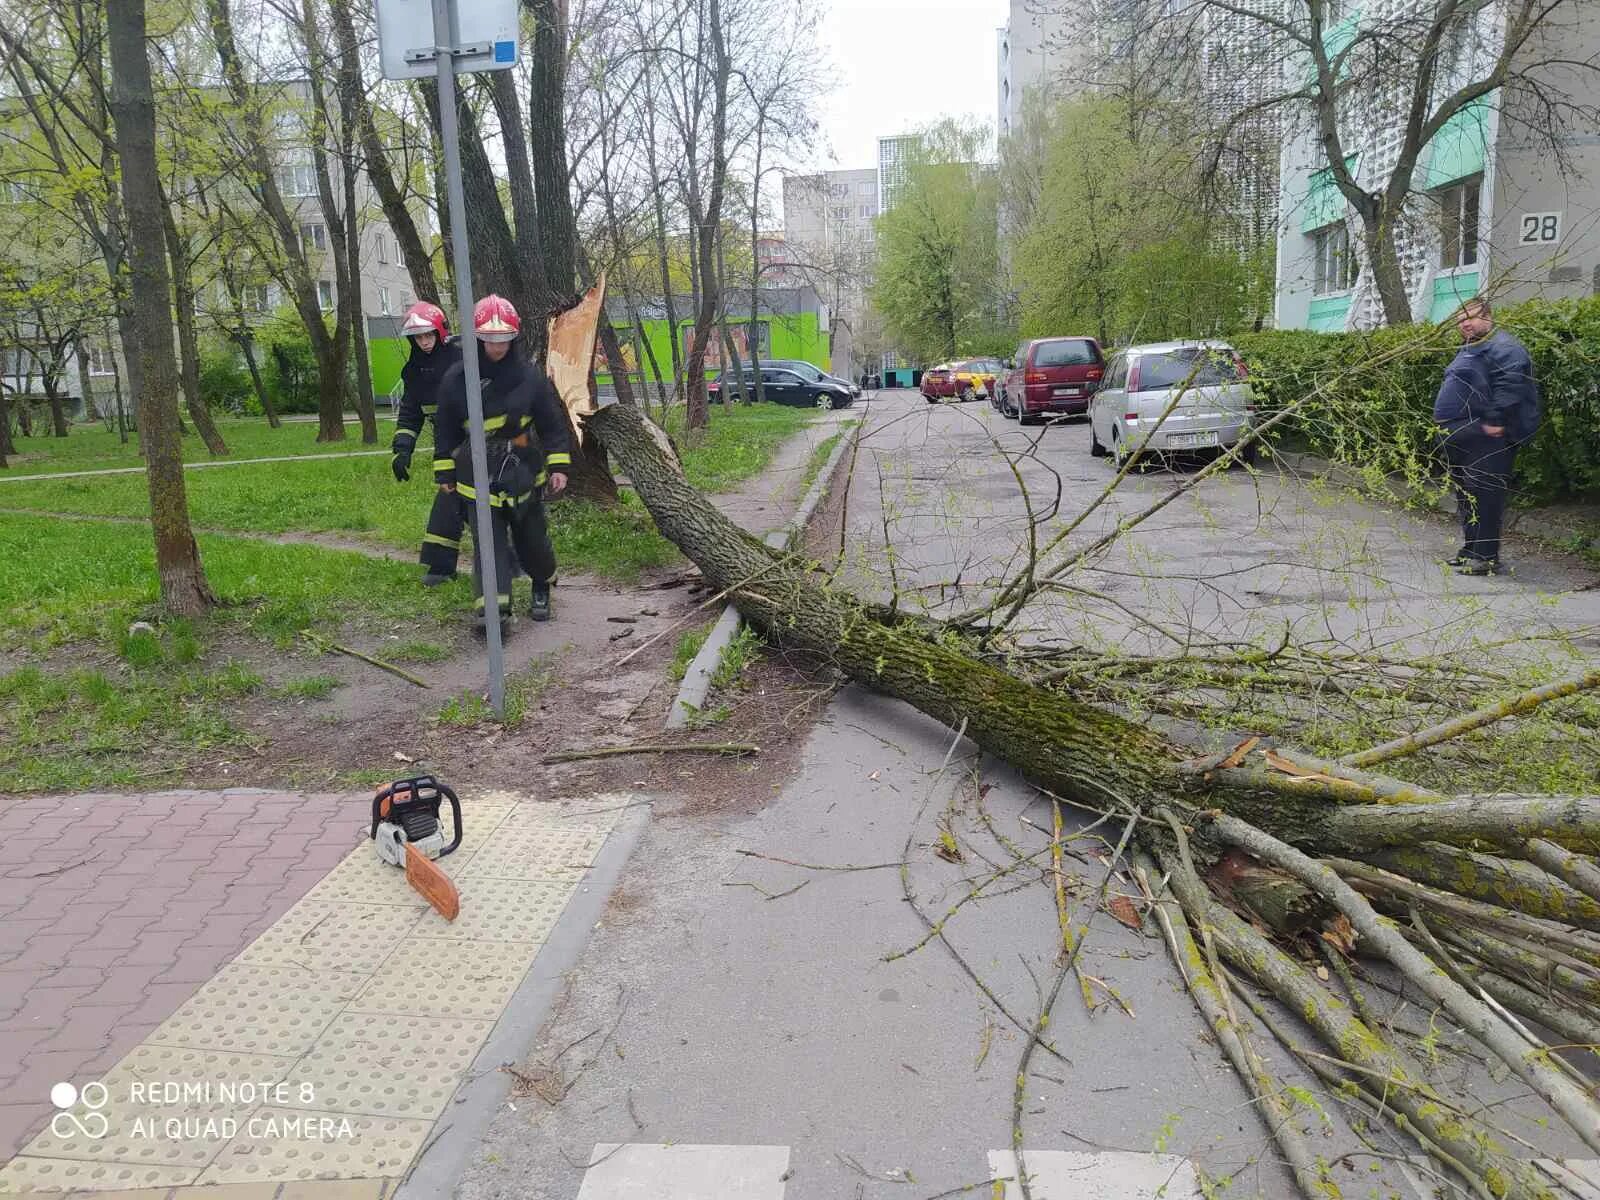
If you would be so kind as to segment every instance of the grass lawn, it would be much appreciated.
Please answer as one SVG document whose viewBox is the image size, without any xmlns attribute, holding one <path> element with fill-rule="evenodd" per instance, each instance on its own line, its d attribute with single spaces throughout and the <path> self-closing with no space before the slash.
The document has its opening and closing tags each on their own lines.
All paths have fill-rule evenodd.
<svg viewBox="0 0 1600 1200">
<path fill-rule="evenodd" d="M 378 409 L 378 445 L 364 445 L 360 440 L 360 423 L 347 422 L 347 437 L 343 442 L 316 443 L 317 422 L 292 421 L 273 431 L 262 418 L 216 417 L 217 428 L 229 447 L 229 458 L 238 459 L 287 455 L 347 454 L 356 451 L 386 449 L 393 437 L 394 425 L 385 408 Z M 65 439 L 39 435 L 14 438 L 19 456 L 8 458 L 11 470 L 21 474 L 142 466 L 137 438 L 130 430 L 128 443 L 122 445 L 115 430 L 109 431 L 101 424 L 76 424 Z M 184 416 L 188 435 L 181 440 L 185 462 L 211 461 L 210 455 Z M 47 434 L 49 423 L 36 421 L 35 429 Z"/>
<path fill-rule="evenodd" d="M 437 589 L 421 589 L 414 561 L 390 562 L 351 550 L 229 535 L 321 532 L 414 552 L 435 490 L 425 466 L 405 485 L 395 484 L 385 458 L 328 458 L 361 445 L 318 447 L 313 425 L 295 424 L 273 432 L 260 422 L 226 421 L 223 432 L 238 457 L 302 454 L 298 461 L 224 467 L 187 473 L 188 496 L 207 576 L 222 606 L 198 622 L 158 620 L 158 590 L 147 516 L 146 480 L 138 474 L 0 484 L 0 510 L 0 533 L 0 651 L 15 653 L 0 679 L 0 789 L 18 791 L 162 785 L 195 767 L 249 751 L 245 713 L 266 703 L 316 706 L 338 686 L 326 662 L 298 636 L 302 629 L 360 644 L 383 637 L 393 660 L 426 666 L 449 656 L 472 602 L 469 576 Z M 635 496 L 612 509 L 566 500 L 550 506 L 552 534 L 563 570 L 626 580 L 677 558 Z M 712 429 L 680 440 L 690 478 L 713 491 L 755 474 L 770 461 L 779 444 L 811 420 L 811 411 L 765 407 L 713 412 Z M 96 427 L 79 427 L 66 439 L 23 439 L 17 474 L 138 464 L 137 452 Z M 476 720 L 466 700 L 438 719 Z M 186 458 L 205 460 L 199 441 L 185 439 Z M 66 520 L 49 513 L 132 519 L 122 521 Z M 128 632 L 140 618 L 154 623 L 154 632 Z"/>
<path fill-rule="evenodd" d="M 684 429 L 684 409 L 678 406 L 670 411 L 666 427 L 681 451 L 687 479 L 701 490 L 714 493 L 728 490 L 762 470 L 771 460 L 781 444 L 816 419 L 817 410 L 771 404 L 735 404 L 730 410 L 718 405 L 711 405 L 709 428 L 691 432 Z"/>
<path fill-rule="evenodd" d="M 209 580 L 223 607 L 202 622 L 160 621 L 153 632 L 128 632 L 133 620 L 156 617 L 157 588 L 147 526 L 10 516 L 0 523 L 0 553 L 9 566 L 0 579 L 0 645 L 44 652 L 46 661 L 0 674 L 0 778 L 9 792 L 152 784 L 174 770 L 248 743 L 236 712 L 253 695 L 311 704 L 333 691 L 326 662 L 304 647 L 297 634 L 306 627 L 332 637 L 394 633 L 405 638 L 402 657 L 418 662 L 441 656 L 470 594 L 465 580 L 432 591 L 419 588 L 413 567 L 343 551 L 204 534 L 199 540 Z M 268 683 L 259 664 L 269 664 L 280 681 Z"/>
</svg>

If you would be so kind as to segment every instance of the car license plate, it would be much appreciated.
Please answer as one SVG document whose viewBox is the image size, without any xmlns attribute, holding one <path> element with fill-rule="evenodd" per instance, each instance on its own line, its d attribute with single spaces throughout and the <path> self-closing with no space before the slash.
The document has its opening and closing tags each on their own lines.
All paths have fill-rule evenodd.
<svg viewBox="0 0 1600 1200">
<path fill-rule="evenodd" d="M 1081 389 L 1078 387 L 1055 387 L 1053 394 L 1057 396 L 1076 396 L 1081 394 Z"/>
<path fill-rule="evenodd" d="M 1168 440 L 1169 449 L 1177 449 L 1216 446 L 1218 442 L 1218 435 L 1215 430 L 1192 433 L 1171 435 Z"/>
</svg>

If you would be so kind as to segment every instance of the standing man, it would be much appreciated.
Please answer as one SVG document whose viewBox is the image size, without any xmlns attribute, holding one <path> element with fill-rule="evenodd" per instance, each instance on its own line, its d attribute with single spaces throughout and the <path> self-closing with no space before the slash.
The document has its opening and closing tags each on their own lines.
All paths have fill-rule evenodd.
<svg viewBox="0 0 1600 1200">
<path fill-rule="evenodd" d="M 1462 575 L 1483 576 L 1499 574 L 1501 528 L 1516 452 L 1537 431 L 1540 420 L 1540 395 L 1529 353 L 1514 336 L 1495 327 L 1489 302 L 1479 297 L 1463 303 L 1455 319 L 1464 344 L 1446 371 L 1434 408 L 1434 419 L 1443 432 L 1441 441 L 1462 520 L 1463 546 L 1449 562 Z"/>
<path fill-rule="evenodd" d="M 445 313 L 433 303 L 420 302 L 407 309 L 400 331 L 411 341 L 410 355 L 401 372 L 403 390 L 397 417 L 398 428 L 392 444 L 392 469 L 397 482 L 407 482 L 418 435 L 425 421 L 435 420 L 439 387 L 448 367 L 461 363 L 461 349 L 457 340 L 449 337 Z M 465 512 L 457 495 L 440 491 L 435 496 L 418 559 L 427 570 L 422 581 L 425 586 L 437 586 L 456 575 Z"/>
<path fill-rule="evenodd" d="M 521 321 L 512 303 L 497 295 L 486 296 L 475 305 L 474 320 L 482 397 L 498 597 L 497 608 L 503 631 L 510 615 L 512 564 L 507 542 L 514 548 L 517 561 L 532 580 L 531 618 L 543 622 L 552 617 L 550 583 L 557 569 L 542 497 L 545 486 L 553 497 L 565 489 L 571 454 L 568 426 L 554 387 L 543 371 L 526 360 L 517 344 Z M 441 491 L 469 505 L 476 499 L 467 426 L 468 416 L 464 365 L 457 361 L 442 380 L 435 423 L 436 481 Z M 479 632 L 487 634 L 487 608 L 482 588 L 481 547 L 474 538 L 474 574 Z"/>
</svg>

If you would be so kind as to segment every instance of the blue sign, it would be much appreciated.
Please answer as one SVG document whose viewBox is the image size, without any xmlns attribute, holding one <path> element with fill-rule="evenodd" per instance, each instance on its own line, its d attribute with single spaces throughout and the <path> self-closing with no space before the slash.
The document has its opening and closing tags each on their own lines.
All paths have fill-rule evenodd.
<svg viewBox="0 0 1600 1200">
<path fill-rule="evenodd" d="M 503 40 L 494 42 L 494 61 L 498 63 L 515 63 L 516 53 L 515 42 L 510 40 Z"/>
</svg>

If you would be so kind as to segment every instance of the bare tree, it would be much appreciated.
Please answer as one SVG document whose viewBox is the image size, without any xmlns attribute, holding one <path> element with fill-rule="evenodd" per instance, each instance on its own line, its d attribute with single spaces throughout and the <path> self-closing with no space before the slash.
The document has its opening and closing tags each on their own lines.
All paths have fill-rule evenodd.
<svg viewBox="0 0 1600 1200">
<path fill-rule="evenodd" d="M 198 615 L 214 603 L 190 526 L 178 433 L 172 315 L 164 300 L 169 295 L 162 193 L 155 149 L 155 109 L 147 51 L 144 0 L 118 0 L 109 10 L 108 37 L 112 74 L 110 109 L 114 120 L 123 198 L 128 220 L 132 288 L 148 299 L 136 308 L 137 336 L 134 346 L 142 360 L 141 433 L 145 451 L 158 576 L 164 605 L 174 615 Z"/>
<path fill-rule="evenodd" d="M 1408 272 L 1401 250 L 1412 225 L 1411 201 L 1418 191 L 1424 155 L 1440 133 L 1475 105 L 1496 104 L 1503 120 L 1564 163 L 1567 132 L 1600 124 L 1595 85 L 1600 78 L 1600 53 L 1576 31 L 1585 17 L 1577 0 L 1509 0 L 1497 5 L 1474 0 L 1418 0 L 1358 14 L 1334 0 L 1197 0 L 1184 14 L 1191 22 L 1216 21 L 1253 48 L 1249 70 L 1281 66 L 1268 77 L 1285 81 L 1223 116 L 1213 146 L 1213 163 L 1220 163 L 1234 133 L 1268 112 L 1281 111 L 1290 136 L 1301 132 L 1315 148 L 1325 174 L 1359 221 L 1365 269 L 1388 324 L 1407 324 L 1413 319 Z M 1379 148 L 1374 139 L 1392 125 L 1398 135 Z"/>
</svg>

